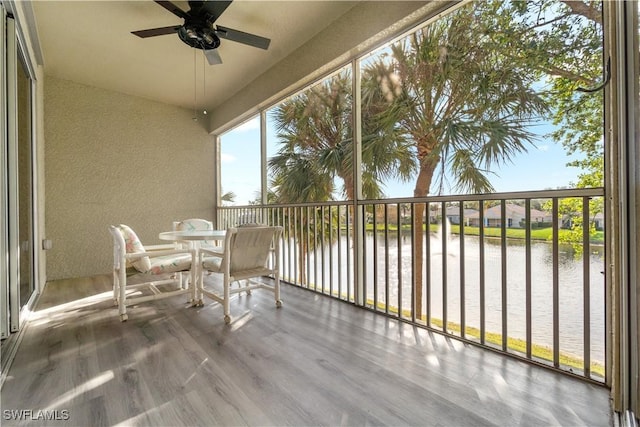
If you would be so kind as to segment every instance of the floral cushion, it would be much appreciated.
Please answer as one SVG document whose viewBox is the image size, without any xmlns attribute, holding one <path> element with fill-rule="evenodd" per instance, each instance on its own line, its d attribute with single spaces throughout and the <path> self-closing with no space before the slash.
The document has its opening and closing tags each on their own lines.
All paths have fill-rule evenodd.
<svg viewBox="0 0 640 427">
<path fill-rule="evenodd" d="M 182 254 L 180 255 L 172 255 L 156 257 L 152 259 L 149 272 L 155 274 L 171 273 L 174 272 L 190 270 L 192 259 L 190 254 Z"/>
<path fill-rule="evenodd" d="M 193 231 L 208 230 L 212 230 L 213 228 L 212 222 L 206 220 L 200 219 L 190 219 L 181 221 L 176 224 L 176 230 L 183 231 Z"/>
<path fill-rule="evenodd" d="M 137 235 L 131 228 L 124 224 L 120 224 L 119 227 L 123 235 L 125 243 L 125 250 L 127 254 L 145 252 L 145 249 Z M 143 273 L 149 272 L 151 269 L 151 262 L 149 256 L 145 256 L 135 260 L 130 264 L 137 270 Z"/>
<path fill-rule="evenodd" d="M 210 221 L 202 219 L 189 219 L 181 221 L 174 223 L 174 229 L 178 231 L 194 231 L 209 230 L 213 230 L 213 223 Z M 207 240 L 203 240 L 198 242 L 199 246 L 209 249 L 214 248 L 220 248 L 217 246 L 215 246 L 213 242 Z"/>
<path fill-rule="evenodd" d="M 222 272 L 222 268 L 223 268 L 222 264 L 223 258 L 219 257 L 207 257 L 203 259 L 203 267 L 205 270 L 217 272 Z"/>
</svg>

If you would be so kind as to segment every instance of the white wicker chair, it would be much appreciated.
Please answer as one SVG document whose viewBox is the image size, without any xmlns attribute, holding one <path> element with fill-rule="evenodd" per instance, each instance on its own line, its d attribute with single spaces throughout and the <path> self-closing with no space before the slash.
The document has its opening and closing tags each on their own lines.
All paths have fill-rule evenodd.
<svg viewBox="0 0 640 427">
<path fill-rule="evenodd" d="M 122 224 L 118 226 L 109 226 L 109 230 L 112 235 L 114 244 L 113 279 L 113 295 L 121 320 L 125 322 L 128 318 L 127 306 L 153 300 L 191 293 L 190 299 L 193 305 L 196 300 L 196 288 L 192 268 L 196 266 L 195 250 L 189 249 L 177 249 L 167 245 L 143 246 L 134 232 L 127 226 Z M 133 266 L 133 274 L 140 273 L 152 279 L 143 283 L 129 284 L 127 278 L 131 274 L 126 271 Z M 183 281 L 182 273 L 189 273 L 190 282 L 195 285 L 187 287 Z M 131 290 L 141 290 L 145 287 L 149 292 L 133 296 Z M 168 290 L 159 289 L 159 285 L 177 285 Z"/>
<path fill-rule="evenodd" d="M 281 307 L 282 303 L 280 296 L 280 275 L 279 271 L 280 257 L 279 246 L 283 228 L 279 226 L 257 226 L 241 228 L 227 228 L 223 253 L 202 248 L 199 253 L 199 265 L 204 270 L 223 275 L 223 289 L 222 294 L 205 289 L 202 274 L 199 279 L 199 289 L 201 293 L 215 300 L 223 305 L 225 323 L 231 323 L 229 301 L 231 295 L 245 291 L 249 294 L 252 289 L 266 289 L 274 293 L 276 306 Z M 251 279 L 264 276 L 273 276 L 274 281 L 273 285 Z M 231 283 L 242 280 L 246 282 L 238 288 L 231 290 Z"/>
<path fill-rule="evenodd" d="M 173 230 L 176 231 L 213 230 L 213 222 L 203 219 L 195 218 L 179 221 L 173 222 Z M 198 243 L 200 246 L 208 249 L 222 251 L 221 247 L 217 245 L 215 241 L 203 240 L 205 241 L 193 242 L 184 242 L 185 247 L 189 247 L 189 243 Z"/>
</svg>

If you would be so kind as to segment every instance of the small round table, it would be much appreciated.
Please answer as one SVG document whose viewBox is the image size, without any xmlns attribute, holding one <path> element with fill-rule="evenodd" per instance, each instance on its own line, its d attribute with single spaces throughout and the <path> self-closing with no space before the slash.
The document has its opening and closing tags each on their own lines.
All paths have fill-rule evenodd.
<svg viewBox="0 0 640 427">
<path fill-rule="evenodd" d="M 224 240 L 226 235 L 226 230 L 186 230 L 184 231 L 168 231 L 159 233 L 159 239 L 167 241 L 191 241 L 214 240 Z"/>
</svg>

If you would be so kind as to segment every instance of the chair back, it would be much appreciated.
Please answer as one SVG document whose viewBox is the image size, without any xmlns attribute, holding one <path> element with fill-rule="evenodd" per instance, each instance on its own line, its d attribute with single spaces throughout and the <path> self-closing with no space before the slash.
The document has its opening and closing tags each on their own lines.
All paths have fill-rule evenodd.
<svg viewBox="0 0 640 427">
<path fill-rule="evenodd" d="M 188 231 L 213 230 L 213 222 L 203 219 L 195 218 L 178 221 L 173 222 L 173 227 L 174 231 Z M 212 241 L 205 240 L 200 243 L 203 245 L 215 245 Z"/>
<path fill-rule="evenodd" d="M 114 264 L 113 262 L 114 269 L 120 268 L 122 263 L 124 263 L 124 256 L 126 251 L 126 247 L 123 235 L 119 227 L 111 225 L 109 225 L 109 230 L 113 238 L 114 260 Z M 124 267 L 126 268 L 126 264 Z"/>
<path fill-rule="evenodd" d="M 213 230 L 213 222 L 203 219 L 193 218 L 174 222 L 173 224 L 176 231 Z"/>
<path fill-rule="evenodd" d="M 228 261 L 229 274 L 233 275 L 239 272 L 246 271 L 264 269 L 274 271 L 278 269 L 277 255 L 279 250 L 280 238 L 284 229 L 279 226 L 252 226 L 254 227 L 232 228 L 228 229 L 225 240 L 225 261 Z"/>
</svg>

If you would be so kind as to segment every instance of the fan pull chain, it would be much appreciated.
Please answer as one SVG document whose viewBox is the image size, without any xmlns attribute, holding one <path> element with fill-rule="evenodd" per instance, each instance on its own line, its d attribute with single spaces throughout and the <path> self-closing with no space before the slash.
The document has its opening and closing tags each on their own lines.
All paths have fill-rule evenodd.
<svg viewBox="0 0 640 427">
<path fill-rule="evenodd" d="M 194 113 L 193 120 L 196 121 L 198 120 L 197 115 L 197 81 L 196 64 L 197 66 L 196 60 L 196 58 L 197 60 L 195 48 L 194 51 L 194 107 Z"/>
<path fill-rule="evenodd" d="M 203 55 L 203 104 L 204 102 L 203 110 L 203 114 L 207 116 L 208 113 L 206 109 L 206 56 L 205 51 L 206 50 L 202 49 Z"/>
</svg>

